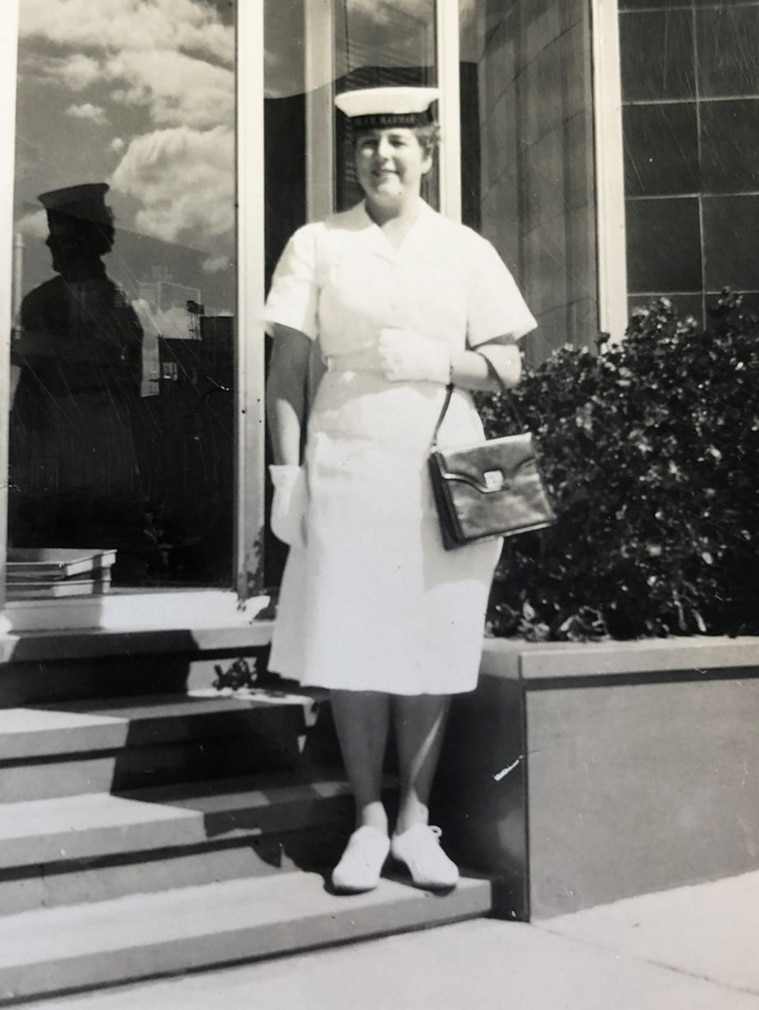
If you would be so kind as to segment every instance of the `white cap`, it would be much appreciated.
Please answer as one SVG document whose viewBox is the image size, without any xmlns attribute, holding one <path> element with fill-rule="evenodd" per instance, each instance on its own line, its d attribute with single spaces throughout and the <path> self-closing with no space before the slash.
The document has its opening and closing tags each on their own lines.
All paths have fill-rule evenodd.
<svg viewBox="0 0 759 1010">
<path fill-rule="evenodd" d="M 399 87 L 389 86 L 343 92 L 335 98 L 335 104 L 351 121 L 352 127 L 370 129 L 397 126 L 413 127 L 432 123 L 433 117 L 430 108 L 431 104 L 440 98 L 440 89 L 427 87 Z"/>
</svg>

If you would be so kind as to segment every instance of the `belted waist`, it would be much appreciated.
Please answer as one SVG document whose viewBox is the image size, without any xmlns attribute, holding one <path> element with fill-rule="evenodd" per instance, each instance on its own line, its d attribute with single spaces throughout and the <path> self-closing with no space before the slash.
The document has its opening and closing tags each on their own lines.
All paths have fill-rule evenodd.
<svg viewBox="0 0 759 1010">
<path fill-rule="evenodd" d="M 376 345 L 367 347 L 337 355 L 327 355 L 322 357 L 328 371 L 347 372 L 355 371 L 376 372 L 381 372 Z"/>
</svg>

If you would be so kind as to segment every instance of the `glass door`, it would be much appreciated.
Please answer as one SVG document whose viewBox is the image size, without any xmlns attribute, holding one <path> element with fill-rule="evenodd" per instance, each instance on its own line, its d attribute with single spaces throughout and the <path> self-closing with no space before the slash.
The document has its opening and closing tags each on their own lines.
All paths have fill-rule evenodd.
<svg viewBox="0 0 759 1010">
<path fill-rule="evenodd" d="M 179 14 L 163 3 L 64 4 L 54 0 L 20 0 L 16 136 L 7 577 L 8 600 L 103 591 L 233 586 L 235 581 L 236 227 L 235 192 L 235 7 L 224 0 L 186 0 Z M 79 585 L 36 578 L 28 562 L 76 554 L 94 558 Z"/>
</svg>

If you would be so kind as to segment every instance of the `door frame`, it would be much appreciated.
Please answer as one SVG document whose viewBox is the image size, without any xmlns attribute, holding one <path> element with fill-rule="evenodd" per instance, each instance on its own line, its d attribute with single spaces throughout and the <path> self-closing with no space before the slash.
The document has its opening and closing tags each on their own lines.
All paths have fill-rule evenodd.
<svg viewBox="0 0 759 1010">
<path fill-rule="evenodd" d="M 0 370 L 0 473 L 8 475 L 8 447 L 9 425 L 8 405 L 10 400 L 10 345 L 13 311 L 12 300 L 14 251 L 13 206 L 15 163 L 15 116 L 9 115 L 4 118 L 5 127 L 0 134 L 0 235 L 2 239 L 0 247 L 0 361 L 7 363 Z M 5 109 L 15 109 L 17 84 L 18 31 L 19 6 L 18 0 L 6 0 L 6 6 L 0 22 L 0 95 L 4 96 Z M 0 483 L 0 612 L 5 604 L 5 586 L 8 494 L 7 476 Z M 4 615 L 0 617 L 0 633 L 8 623 Z"/>
<path fill-rule="evenodd" d="M 628 323 L 625 207 L 621 72 L 618 0 L 592 0 L 591 16 L 596 194 L 596 216 L 599 328 L 615 341 L 622 340 Z"/>
</svg>

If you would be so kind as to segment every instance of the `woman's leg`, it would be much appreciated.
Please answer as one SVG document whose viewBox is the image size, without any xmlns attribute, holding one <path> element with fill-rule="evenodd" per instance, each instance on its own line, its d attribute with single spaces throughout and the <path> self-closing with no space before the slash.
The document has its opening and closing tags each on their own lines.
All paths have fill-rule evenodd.
<svg viewBox="0 0 759 1010">
<path fill-rule="evenodd" d="M 356 829 L 351 836 L 339 862 L 332 872 L 332 884 L 336 891 L 353 893 L 371 890 L 377 886 L 390 849 L 387 816 L 382 800 L 382 777 L 389 723 L 390 700 L 388 695 L 374 692 L 332 691 L 332 708 L 346 771 L 353 791 L 356 807 Z"/>
<path fill-rule="evenodd" d="M 387 816 L 382 800 L 382 785 L 383 769 L 389 726 L 390 696 L 379 692 L 365 692 L 336 690 L 331 693 L 332 709 L 346 772 L 352 788 L 356 806 L 356 827 L 371 826 L 387 834 L 388 828 Z"/>
<path fill-rule="evenodd" d="M 440 828 L 428 826 L 430 793 L 441 750 L 450 701 L 448 696 L 425 695 L 410 697 L 396 697 L 395 702 L 395 723 L 398 742 L 401 794 L 398 820 L 391 844 L 393 857 L 406 865 L 415 885 L 431 889 L 449 889 L 455 886 L 459 878 L 458 868 L 448 857 L 440 846 Z"/>
<path fill-rule="evenodd" d="M 427 825 L 429 797 L 440 755 L 451 697 L 444 695 L 419 695 L 415 696 L 395 696 L 394 701 L 394 717 L 398 748 L 400 783 L 401 792 L 396 834 L 402 833 L 419 824 Z"/>
</svg>

